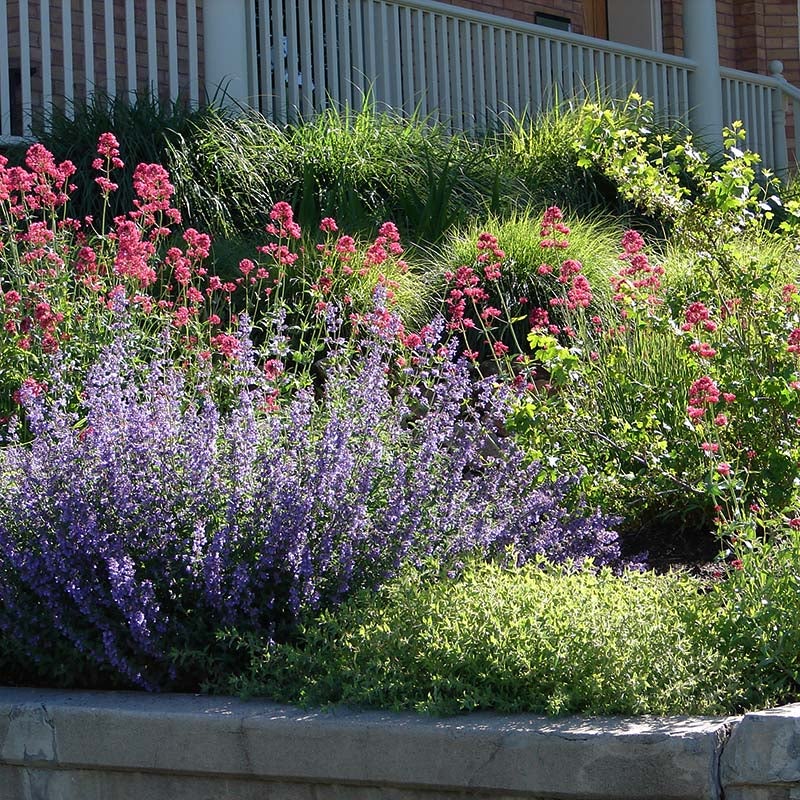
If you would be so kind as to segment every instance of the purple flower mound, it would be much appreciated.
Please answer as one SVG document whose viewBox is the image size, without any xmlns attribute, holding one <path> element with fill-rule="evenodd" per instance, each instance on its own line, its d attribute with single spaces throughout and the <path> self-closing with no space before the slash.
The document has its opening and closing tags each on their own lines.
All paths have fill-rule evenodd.
<svg viewBox="0 0 800 800">
<path fill-rule="evenodd" d="M 618 563 L 620 556 L 612 519 L 585 510 L 570 513 L 563 504 L 573 478 L 543 485 L 535 465 L 527 465 L 512 438 L 496 435 L 510 399 L 490 383 L 473 381 L 467 363 L 436 355 L 436 342 L 421 344 L 414 373 L 389 375 L 389 345 L 377 340 L 331 357 L 322 399 L 300 390 L 291 402 L 270 412 L 257 410 L 263 396 L 245 345 L 237 403 L 223 414 L 202 390 L 185 385 L 180 373 L 163 359 L 144 367 L 123 335 L 107 350 L 79 387 L 65 367 L 55 370 L 48 392 L 21 391 L 33 442 L 23 444 L 16 435 L 0 454 L 0 632 L 32 661 L 56 640 L 65 643 L 88 663 L 147 689 L 173 686 L 179 671 L 170 652 L 189 646 L 214 648 L 214 632 L 229 627 L 279 639 L 303 613 L 337 604 L 355 589 L 379 586 L 406 562 L 435 558 L 447 564 L 470 552 L 491 555 L 513 552 L 521 562 L 540 552 L 556 561 L 594 559 L 597 564 Z M 68 400 L 81 395 L 85 420 L 67 412 Z"/>
</svg>

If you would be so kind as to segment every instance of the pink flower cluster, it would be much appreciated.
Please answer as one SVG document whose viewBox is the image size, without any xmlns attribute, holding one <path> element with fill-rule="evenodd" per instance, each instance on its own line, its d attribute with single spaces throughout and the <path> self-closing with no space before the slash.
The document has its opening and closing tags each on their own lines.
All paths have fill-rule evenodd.
<svg viewBox="0 0 800 800">
<path fill-rule="evenodd" d="M 43 210 L 54 210 L 63 206 L 68 201 L 68 193 L 76 188 L 69 183 L 69 179 L 77 170 L 70 160 L 57 165 L 52 154 L 42 144 L 34 144 L 28 149 L 25 160 L 28 170 L 22 167 L 7 167 L 8 161 L 4 156 L 0 156 L 0 202 L 8 202 L 10 214 L 18 219 L 24 219 L 32 212 Z"/>
<path fill-rule="evenodd" d="M 52 354 L 58 351 L 61 343 L 68 337 L 57 328 L 65 319 L 64 313 L 55 310 L 47 300 L 42 299 L 37 302 L 32 298 L 23 299 L 17 290 L 9 290 L 3 294 L 3 314 L 5 318 L 3 329 L 6 333 L 17 336 L 16 345 L 22 350 L 30 350 L 32 342 L 31 337 L 35 332 L 38 336 L 43 353 Z"/>
<path fill-rule="evenodd" d="M 368 249 L 364 259 L 364 267 L 367 268 L 374 266 L 378 266 L 384 263 L 390 255 L 399 256 L 403 253 L 403 249 L 400 243 L 400 238 L 399 231 L 393 222 L 384 222 L 379 229 L 379 233 L 374 242 Z"/>
<path fill-rule="evenodd" d="M 288 244 L 283 243 L 293 240 L 299 240 L 302 234 L 300 226 L 294 220 L 292 208 L 287 202 L 281 201 L 274 205 L 270 212 L 269 216 L 272 222 L 266 225 L 265 231 L 278 239 L 278 241 L 257 247 L 258 252 L 271 256 L 280 266 L 292 266 L 300 256 L 291 250 Z"/>
<path fill-rule="evenodd" d="M 542 330 L 547 329 L 550 323 L 548 311 L 539 307 L 534 307 L 529 314 L 528 320 L 530 327 L 534 330 Z"/>
<path fill-rule="evenodd" d="M 108 238 L 117 241 L 117 251 L 114 261 L 114 272 L 118 277 L 130 279 L 141 287 L 146 287 L 156 282 L 157 273 L 149 261 L 155 252 L 155 246 L 152 241 L 142 239 L 142 231 L 135 221 L 119 217 L 115 221 L 115 231 L 109 234 Z"/>
<path fill-rule="evenodd" d="M 445 301 L 448 309 L 448 327 L 452 330 L 462 330 L 475 328 L 476 324 L 474 319 L 467 315 L 467 302 L 470 301 L 476 306 L 489 300 L 489 295 L 480 285 L 480 277 L 473 267 L 466 265 L 462 265 L 453 272 L 447 271 L 444 278 L 455 285 L 448 294 Z"/>
<path fill-rule="evenodd" d="M 491 281 L 497 281 L 501 276 L 501 263 L 505 257 L 505 252 L 500 248 L 497 238 L 488 232 L 479 234 L 476 246 L 478 253 L 476 260 L 478 264 L 482 265 L 485 279 Z"/>
<path fill-rule="evenodd" d="M 717 404 L 722 400 L 729 404 L 736 400 L 734 393 L 722 392 L 712 378 L 706 375 L 693 382 L 689 390 L 689 402 L 687 408 L 687 415 L 693 424 L 698 424 L 705 414 L 706 410 Z M 720 413 L 714 417 L 714 424 L 722 428 L 729 423 L 726 414 Z"/>
<path fill-rule="evenodd" d="M 572 284 L 567 294 L 567 307 L 572 310 L 579 307 L 586 308 L 591 304 L 593 298 L 591 288 L 588 280 L 584 274 L 578 274 L 573 279 Z"/>
<path fill-rule="evenodd" d="M 272 235 L 280 239 L 292 239 L 297 240 L 301 238 L 301 230 L 299 225 L 294 221 L 293 214 L 293 210 L 288 202 L 280 201 L 274 205 L 270 212 L 269 217 L 273 221 L 266 226 L 266 231 Z"/>
<path fill-rule="evenodd" d="M 135 168 L 133 178 L 133 185 L 137 196 L 133 202 L 136 210 L 129 212 L 129 216 L 146 228 L 152 228 L 151 238 L 170 233 L 169 229 L 161 224 L 162 215 L 166 217 L 170 223 L 177 224 L 181 223 L 181 216 L 179 211 L 171 206 L 171 199 L 174 194 L 174 187 L 171 182 L 167 170 L 159 164 L 146 164 L 142 163 Z"/>
<path fill-rule="evenodd" d="M 710 319 L 710 310 L 701 302 L 692 302 L 686 309 L 684 314 L 685 322 L 681 325 L 681 329 L 686 332 L 691 331 L 701 325 L 706 332 L 712 332 L 716 331 L 718 326 L 714 321 Z"/>
<path fill-rule="evenodd" d="M 552 206 L 546 210 L 543 219 L 540 230 L 541 241 L 540 246 L 544 248 L 564 248 L 568 247 L 568 239 L 558 237 L 565 237 L 570 234 L 570 230 L 563 222 L 563 212 L 556 206 Z"/>
<path fill-rule="evenodd" d="M 500 316 L 500 311 L 493 307 L 480 308 L 489 301 L 490 297 L 486 290 L 481 286 L 481 277 L 473 266 L 462 265 L 453 272 L 449 271 L 445 273 L 445 279 L 455 284 L 446 298 L 449 320 L 448 325 L 451 330 L 458 330 L 476 328 L 476 321 L 467 315 L 467 302 L 471 302 L 479 317 L 485 322 L 489 323 Z M 484 278 L 493 282 L 501 276 L 501 265 L 499 260 L 506 256 L 500 248 L 496 237 L 488 233 L 480 233 L 476 246 L 478 251 L 476 262 L 483 267 Z"/>
<path fill-rule="evenodd" d="M 664 267 L 651 265 L 647 256 L 643 251 L 644 240 L 640 233 L 629 229 L 622 237 L 623 254 L 619 258 L 626 264 L 610 279 L 614 293 L 613 299 L 619 303 L 632 303 L 643 302 L 649 305 L 656 305 L 661 302 L 657 294 L 661 288 L 661 278 L 664 273 Z"/>
<path fill-rule="evenodd" d="M 570 310 L 589 307 L 594 299 L 589 279 L 583 274 L 583 267 L 579 260 L 569 258 L 563 261 L 558 268 L 556 278 L 558 283 L 568 287 L 565 297 L 559 294 L 549 299 L 550 307 L 564 306 Z M 563 214 L 558 207 L 553 206 L 546 210 L 541 228 L 542 239 L 539 243 L 542 248 L 566 248 L 570 244 L 566 238 L 557 239 L 556 234 L 567 237 L 571 230 L 562 222 Z M 529 316 L 531 327 L 535 329 L 547 329 L 555 336 L 562 331 L 557 325 L 550 325 L 547 313 L 542 309 L 534 309 Z M 556 274 L 554 269 L 550 264 L 544 263 L 538 267 L 538 275 L 545 276 Z M 570 335 L 566 327 L 563 331 Z"/>
<path fill-rule="evenodd" d="M 689 348 L 691 352 L 704 359 L 712 359 L 717 355 L 717 351 L 709 344 L 697 341 L 691 344 Z"/>
<path fill-rule="evenodd" d="M 120 158 L 119 143 L 113 133 L 108 132 L 100 135 L 97 147 L 98 157 L 93 160 L 92 168 L 98 171 L 102 170 L 106 173 L 95 178 L 95 182 L 106 196 L 117 189 L 118 185 L 110 180 L 109 176 L 111 169 L 119 169 L 124 167 L 124 163 Z"/>
</svg>

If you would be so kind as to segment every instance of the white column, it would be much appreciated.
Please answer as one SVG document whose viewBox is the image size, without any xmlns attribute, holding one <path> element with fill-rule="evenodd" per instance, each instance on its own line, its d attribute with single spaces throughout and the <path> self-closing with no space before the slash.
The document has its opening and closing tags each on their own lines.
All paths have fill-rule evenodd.
<svg viewBox="0 0 800 800">
<path fill-rule="evenodd" d="M 696 68 L 689 76 L 690 127 L 710 151 L 721 150 L 721 133 L 723 125 L 722 93 L 717 28 L 716 5 L 715 0 L 684 0 L 683 7 L 684 42 L 685 56 L 696 63 Z"/>
<path fill-rule="evenodd" d="M 216 96 L 217 101 L 226 105 L 253 105 L 255 92 L 252 69 L 255 54 L 249 54 L 250 30 L 255 21 L 249 19 L 248 10 L 252 4 L 244 0 L 206 0 L 203 4 L 203 23 L 205 62 L 205 89 L 209 98 Z"/>
</svg>

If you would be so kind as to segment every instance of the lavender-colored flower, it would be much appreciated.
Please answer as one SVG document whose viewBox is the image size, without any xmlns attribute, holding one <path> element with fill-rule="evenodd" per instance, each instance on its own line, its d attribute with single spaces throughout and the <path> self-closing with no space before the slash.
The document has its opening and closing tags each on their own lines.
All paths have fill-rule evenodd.
<svg viewBox="0 0 800 800">
<path fill-rule="evenodd" d="M 22 396 L 33 442 L 13 440 L 0 455 L 0 630 L 32 658 L 56 636 L 96 665 L 146 689 L 170 685 L 178 670 L 169 653 L 177 647 L 213 647 L 215 629 L 231 627 L 269 637 L 281 636 L 302 614 L 337 604 L 355 589 L 378 586 L 407 562 L 435 558 L 449 564 L 465 554 L 513 555 L 521 562 L 541 553 L 556 561 L 592 559 L 601 564 L 620 560 L 613 520 L 596 513 L 568 510 L 564 504 L 574 478 L 545 483 L 509 437 L 499 435 L 510 397 L 491 382 L 473 380 L 468 362 L 443 357 L 432 335 L 416 350 L 421 363 L 398 381 L 390 381 L 391 346 L 383 329 L 357 346 L 331 342 L 323 396 L 301 389 L 289 403 L 266 415 L 257 411 L 263 387 L 247 337 L 242 332 L 234 383 L 239 396 L 226 412 L 218 411 L 205 387 L 188 387 L 169 359 L 167 339 L 149 365 L 139 363 L 129 332 L 110 345 L 79 387 L 68 367 L 56 364 L 48 392 Z M 81 423 L 65 409 L 80 391 L 86 414 Z"/>
</svg>

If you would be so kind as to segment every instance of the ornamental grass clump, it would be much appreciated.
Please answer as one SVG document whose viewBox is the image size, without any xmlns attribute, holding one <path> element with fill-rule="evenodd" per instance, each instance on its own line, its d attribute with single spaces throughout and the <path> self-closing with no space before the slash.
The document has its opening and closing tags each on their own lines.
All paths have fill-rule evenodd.
<svg viewBox="0 0 800 800">
<path fill-rule="evenodd" d="M 61 666 L 60 684 L 128 684 L 146 688 L 196 688 L 200 681 L 186 653 L 204 653 L 204 679 L 231 667 L 231 653 L 215 653 L 215 633 L 224 628 L 256 635 L 266 642 L 286 640 L 300 616 L 336 606 L 355 590 L 377 588 L 405 564 L 432 559 L 454 565 L 468 553 L 523 562 L 539 553 L 553 559 L 617 564 L 619 555 L 612 519 L 585 509 L 569 512 L 565 499 L 575 480 L 566 477 L 543 486 L 536 465 L 527 464 L 512 440 L 498 433 L 510 397 L 494 383 L 474 380 L 468 362 L 440 343 L 434 325 L 416 347 L 404 381 L 391 382 L 391 347 L 385 315 L 365 321 L 357 343 L 332 342 L 323 395 L 302 389 L 286 404 L 270 403 L 271 382 L 256 362 L 244 328 L 233 353 L 237 398 L 228 411 L 219 411 L 203 384 L 189 385 L 172 360 L 168 331 L 149 365 L 139 359 L 124 308 L 117 309 L 117 336 L 79 386 L 67 359 L 57 360 L 46 385 L 28 381 L 19 390 L 32 442 L 23 444 L 14 426 L 0 456 L 0 632 L 27 677 Z M 74 395 L 81 395 L 81 413 L 72 410 Z"/>
</svg>

